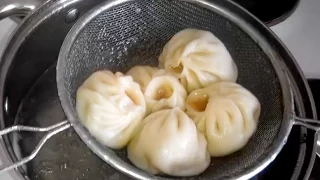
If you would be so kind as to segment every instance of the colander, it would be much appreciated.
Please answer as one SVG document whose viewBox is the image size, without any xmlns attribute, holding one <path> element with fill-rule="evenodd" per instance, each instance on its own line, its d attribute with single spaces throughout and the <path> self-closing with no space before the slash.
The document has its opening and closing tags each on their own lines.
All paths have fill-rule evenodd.
<svg viewBox="0 0 320 180">
<path fill-rule="evenodd" d="M 103 3 L 88 12 L 71 29 L 61 48 L 57 66 L 57 83 L 60 100 L 68 120 L 56 125 L 46 128 L 37 128 L 21 126 L 17 126 L 0 131 L 0 135 L 17 130 L 50 131 L 30 156 L 2 170 L 11 169 L 29 161 L 33 158 L 47 139 L 54 134 L 72 126 L 80 137 L 89 148 L 103 160 L 121 172 L 137 179 L 249 179 L 258 173 L 273 161 L 285 143 L 293 125 L 301 125 L 319 132 L 320 126 L 319 121 L 297 117 L 294 112 L 294 104 L 292 87 L 288 77 L 287 69 L 279 52 L 290 54 L 268 29 L 258 20 L 236 4 L 227 0 L 217 0 L 208 2 L 204 0 L 111 0 Z M 98 142 L 78 120 L 75 105 L 76 92 L 79 86 L 95 71 L 104 69 L 125 72 L 135 65 L 144 65 L 157 66 L 159 56 L 165 43 L 176 33 L 185 28 L 195 28 L 209 31 L 216 35 L 226 46 L 238 67 L 239 71 L 238 83 L 242 85 L 253 93 L 260 101 L 262 109 L 257 131 L 243 149 L 226 157 L 212 159 L 212 163 L 207 170 L 198 176 L 188 177 L 154 176 L 137 168 L 127 159 L 125 150 L 117 151 L 108 148 Z"/>
</svg>

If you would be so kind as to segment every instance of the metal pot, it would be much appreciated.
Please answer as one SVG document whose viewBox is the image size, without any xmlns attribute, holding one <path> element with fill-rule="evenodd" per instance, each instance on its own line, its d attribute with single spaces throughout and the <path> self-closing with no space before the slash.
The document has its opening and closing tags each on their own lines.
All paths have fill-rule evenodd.
<svg viewBox="0 0 320 180">
<path fill-rule="evenodd" d="M 1 59 L 2 66 L 10 66 L 12 73 L 5 74 L 2 80 L 6 81 L 6 90 L 0 94 L 7 96 L 6 105 L 1 107 L 7 109 L 7 113 L 1 115 L 1 128 L 12 125 L 19 105 L 22 99 L 35 81 L 42 73 L 46 71 L 48 67 L 56 62 L 60 47 L 65 37 L 69 30 L 80 15 L 85 13 L 94 6 L 103 1 L 101 0 L 72 0 L 68 1 L 62 0 L 53 0 L 44 2 L 38 6 L 25 3 L 26 1 L 22 0 L 18 3 L 11 5 L 6 1 L 1 1 L 0 5 L 5 4 L 5 8 L 1 8 L 0 19 L 12 16 L 23 16 L 28 15 L 18 26 L 13 33 Z M 4 166 L 10 164 L 14 161 L 15 157 L 9 138 L 0 139 L 0 158 Z M 29 178 L 20 171 L 9 171 L 10 175 L 15 179 L 27 179 Z M 13 7 L 9 12 L 8 7 Z"/>
<path fill-rule="evenodd" d="M 18 22 L 22 20 L 22 18 L 32 11 L 37 6 L 42 2 L 45 0 L 14 0 L 16 1 L 8 0 L 2 0 L 0 3 L 0 20 L 2 19 L 10 16 L 12 19 Z"/>
<path fill-rule="evenodd" d="M 0 81 L 6 82 L 4 89 L 1 93 L 6 102 L 1 102 L 6 113 L 0 115 L 0 124 L 1 128 L 7 127 L 13 124 L 19 105 L 22 99 L 39 76 L 48 69 L 51 65 L 55 63 L 60 50 L 61 45 L 67 33 L 79 16 L 83 14 L 94 6 L 104 0 L 92 0 L 88 1 L 84 0 L 55 0 L 47 1 L 35 8 L 38 1 L 22 1 L 13 5 L 6 4 L 6 8 L 0 8 L 0 19 L 10 15 L 23 16 L 31 12 L 16 29 L 4 53 L 0 63 L 0 67 L 9 67 L 11 71 L 0 71 Z M 310 91 L 305 79 L 296 63 L 286 62 L 289 69 L 295 92 L 295 101 L 300 117 L 316 118 L 316 112 Z M 308 159 L 309 163 L 300 165 L 307 169 L 303 178 L 308 178 L 314 162 L 315 157 L 317 136 L 311 131 L 307 131 L 307 136 L 311 137 L 313 146 L 305 151 L 306 155 L 302 159 Z M 0 154 L 1 159 L 3 159 L 9 164 L 16 158 L 8 138 L 0 139 L 0 146 L 4 151 L 4 157 Z M 28 178 L 21 173 L 12 171 L 13 178 Z M 1 3 L 6 2 L 2 0 Z M 301 127 L 305 132 L 305 129 Z"/>
</svg>

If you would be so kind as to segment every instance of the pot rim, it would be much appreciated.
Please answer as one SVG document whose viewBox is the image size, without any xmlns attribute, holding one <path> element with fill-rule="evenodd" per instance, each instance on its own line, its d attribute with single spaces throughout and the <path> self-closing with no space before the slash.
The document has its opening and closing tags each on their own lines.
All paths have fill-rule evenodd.
<svg viewBox="0 0 320 180">
<path fill-rule="evenodd" d="M 34 10 L 31 14 L 26 17 L 23 21 L 16 29 L 12 35 L 10 39 L 11 39 L 6 48 L 2 57 L 2 60 L 0 64 L 0 88 L 1 86 L 0 92 L 2 93 L 0 97 L 0 102 L 4 102 L 5 100 L 3 96 L 4 94 L 4 86 L 7 78 L 7 74 L 11 63 L 14 59 L 15 54 L 30 32 L 31 32 L 35 29 L 44 21 L 50 16 L 50 13 L 54 13 L 52 6 L 57 7 L 60 5 L 62 0 L 48 0 Z M 297 70 L 300 76 L 303 80 L 305 87 L 307 90 L 313 113 L 313 116 L 316 117 L 315 107 L 310 89 L 303 75 L 301 70 L 292 56 L 290 55 L 296 65 Z M 317 138 L 315 138 L 313 152 L 313 157 L 310 162 L 309 169 L 309 175 L 311 171 L 310 166 L 312 167 L 314 161 L 316 148 L 315 144 Z M 0 118 L 4 119 L 5 115 L 3 108 L 0 108 Z M 3 143 L 3 139 L 0 139 L 1 148 L 5 148 Z M 7 153 L 5 153 L 6 158 L 10 161 L 10 155 Z M 4 122 L 1 120 L 0 125 L 4 127 Z M 70 2 L 76 2 L 80 0 L 74 0 Z M 53 3 L 57 2 L 57 4 Z M 281 41 L 277 40 L 281 43 Z"/>
<path fill-rule="evenodd" d="M 247 179 L 252 177 L 257 174 L 269 165 L 277 156 L 286 142 L 294 123 L 294 109 L 293 94 L 289 92 L 293 90 L 289 82 L 285 61 L 295 61 L 293 57 L 285 46 L 268 27 L 246 10 L 230 0 L 224 1 L 216 1 L 213 3 L 200 0 L 184 0 L 184 1 L 200 5 L 221 15 L 232 21 L 245 31 L 253 39 L 258 42 L 260 46 L 270 58 L 279 78 L 282 90 L 284 108 L 283 119 L 279 132 L 277 136 L 267 152 L 258 163 L 232 177 L 236 179 Z M 75 109 L 71 101 L 68 97 L 67 89 L 63 84 L 65 61 L 72 46 L 74 41 L 85 26 L 88 23 L 94 19 L 100 13 L 110 8 L 132 1 L 133 0 L 124 0 L 120 1 L 114 0 L 104 2 L 104 3 L 94 8 L 84 15 L 70 30 L 63 44 L 58 58 L 57 71 L 57 81 L 59 94 L 61 103 L 66 115 L 73 127 L 84 143 L 102 159 L 118 170 L 132 177 L 146 179 L 154 177 L 130 166 L 116 156 L 108 149 L 101 145 L 97 140 L 93 138 L 88 131 L 78 120 Z"/>
</svg>

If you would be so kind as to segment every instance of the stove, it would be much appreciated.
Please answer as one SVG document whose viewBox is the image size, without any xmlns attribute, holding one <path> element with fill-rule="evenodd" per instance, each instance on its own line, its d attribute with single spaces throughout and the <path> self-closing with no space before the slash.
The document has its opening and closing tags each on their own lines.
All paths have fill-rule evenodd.
<svg viewBox="0 0 320 180">
<path fill-rule="evenodd" d="M 320 92 L 320 79 L 319 79 L 311 78 L 313 79 L 308 79 L 308 82 L 312 92 L 317 109 L 318 117 L 320 117 L 320 94 L 317 92 Z M 320 180 L 320 170 L 319 172 L 320 166 L 320 158 L 319 147 L 317 151 L 318 152 L 318 156 L 316 158 L 314 165 L 313 170 L 310 177 L 310 180 Z M 320 146 L 320 137 L 318 141 L 318 146 Z"/>
<path fill-rule="evenodd" d="M 320 38 L 319 34 L 320 30 L 320 4 L 320 0 L 283 0 L 281 4 L 275 0 L 264 1 L 246 0 L 233 0 L 240 4 L 264 22 L 269 25 L 272 29 L 286 45 L 296 59 L 299 65 L 307 78 L 314 96 L 315 101 L 319 114 L 320 112 L 320 94 L 316 93 L 320 91 L 320 42 Z M 253 179 L 304 179 L 304 175 L 309 173 L 307 170 L 310 159 L 310 146 L 313 140 L 308 140 L 306 130 L 302 130 L 298 127 L 294 127 L 287 143 L 280 154 L 272 164 Z M 0 55 L 4 48 L 6 43 L 9 38 L 10 34 L 16 25 L 16 23 L 8 18 L 0 22 Z M 309 178 L 311 180 L 320 180 L 320 158 L 317 157 L 312 171 Z M 13 180 L 10 174 L 0 174 L 0 179 L 9 180 Z M 298 159 L 303 156 L 305 160 L 302 162 Z M 4 150 L 0 149 L 0 159 L 2 151 Z M 28 175 L 32 178 L 32 172 Z M 320 148 L 318 152 L 320 155 Z"/>
</svg>

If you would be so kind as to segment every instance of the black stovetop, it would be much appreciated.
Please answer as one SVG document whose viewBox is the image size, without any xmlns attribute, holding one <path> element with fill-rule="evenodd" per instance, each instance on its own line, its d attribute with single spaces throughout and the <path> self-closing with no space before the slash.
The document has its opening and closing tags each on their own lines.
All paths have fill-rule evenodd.
<svg viewBox="0 0 320 180">
<path fill-rule="evenodd" d="M 320 180 L 320 170 L 319 172 L 320 168 L 320 158 L 318 157 L 317 157 L 315 162 L 314 165 L 313 170 L 309 179 L 310 180 Z"/>
<path fill-rule="evenodd" d="M 320 92 L 320 79 L 310 79 L 308 80 L 314 99 L 315 103 L 317 108 L 318 118 L 320 117 L 320 94 L 317 92 Z M 320 158 L 318 157 L 317 157 L 314 165 L 313 170 L 309 179 L 310 180 L 320 180 Z"/>
<path fill-rule="evenodd" d="M 270 26 L 281 22 L 291 15 L 293 11 L 294 11 L 300 0 L 280 0 L 282 1 L 274 0 L 234 0 L 232 1 L 236 2 L 248 10 L 257 17 L 264 22 Z"/>
</svg>

